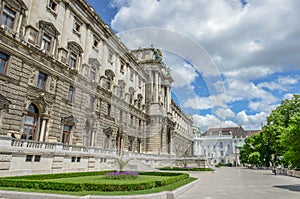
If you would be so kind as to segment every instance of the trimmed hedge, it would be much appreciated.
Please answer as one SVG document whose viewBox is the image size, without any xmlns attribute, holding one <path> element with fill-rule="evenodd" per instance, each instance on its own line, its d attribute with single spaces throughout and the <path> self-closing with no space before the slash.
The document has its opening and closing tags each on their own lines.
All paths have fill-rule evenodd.
<svg viewBox="0 0 300 199">
<path fill-rule="evenodd" d="M 109 170 L 107 171 L 87 172 L 81 172 L 67 173 L 49 174 L 30 175 L 24 176 L 3 177 L 1 178 L 0 179 L 18 179 L 35 180 L 41 180 L 54 179 L 65 178 L 78 177 L 89 176 L 104 175 L 104 174 L 109 172 L 113 172 L 113 170 Z"/>
<path fill-rule="evenodd" d="M 0 178 L 0 186 L 5 187 L 27 188 L 32 189 L 54 190 L 75 192 L 86 191 L 128 191 L 150 189 L 171 184 L 185 179 L 190 176 L 187 174 L 175 173 L 153 172 L 142 172 L 138 175 L 166 176 L 166 179 L 162 180 L 158 180 L 145 182 L 141 183 L 121 184 L 115 184 L 83 183 L 79 183 L 55 182 L 47 181 L 48 179 L 65 178 L 84 176 L 98 176 L 109 171 L 104 172 L 93 172 L 75 173 L 38 175 L 13 177 Z"/>
</svg>

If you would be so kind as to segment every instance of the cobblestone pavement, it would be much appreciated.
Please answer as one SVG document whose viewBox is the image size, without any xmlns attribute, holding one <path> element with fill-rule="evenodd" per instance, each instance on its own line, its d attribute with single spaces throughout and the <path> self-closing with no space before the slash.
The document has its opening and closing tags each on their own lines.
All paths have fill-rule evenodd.
<svg viewBox="0 0 300 199">
<path fill-rule="evenodd" d="M 191 176 L 199 178 L 199 182 L 179 197 L 177 199 L 277 199 L 300 199 L 300 179 L 292 177 L 278 175 L 276 176 L 269 170 L 255 170 L 240 168 L 228 168 L 220 168 L 213 172 L 191 172 Z"/>
</svg>

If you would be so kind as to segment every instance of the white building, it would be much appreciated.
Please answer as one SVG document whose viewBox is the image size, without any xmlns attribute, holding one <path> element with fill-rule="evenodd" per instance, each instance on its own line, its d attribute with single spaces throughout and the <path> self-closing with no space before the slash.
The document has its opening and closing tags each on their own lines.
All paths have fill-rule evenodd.
<svg viewBox="0 0 300 199">
<path fill-rule="evenodd" d="M 215 165 L 219 163 L 230 163 L 234 165 L 240 165 L 239 158 L 239 149 L 244 145 L 246 137 L 250 136 L 255 133 L 260 132 L 256 130 L 254 131 L 246 131 L 241 127 L 232 127 L 228 128 L 211 128 L 202 135 L 197 134 L 194 138 L 194 155 L 198 157 L 206 159 L 211 166 Z"/>
</svg>

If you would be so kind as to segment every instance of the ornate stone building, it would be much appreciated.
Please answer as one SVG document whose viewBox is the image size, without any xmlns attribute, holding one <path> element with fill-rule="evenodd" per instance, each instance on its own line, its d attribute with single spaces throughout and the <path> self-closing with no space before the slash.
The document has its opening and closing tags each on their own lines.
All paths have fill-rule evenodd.
<svg viewBox="0 0 300 199">
<path fill-rule="evenodd" d="M 230 163 L 235 166 L 240 165 L 239 156 L 239 151 L 245 143 L 245 138 L 249 137 L 261 131 L 259 130 L 251 130 L 245 131 L 241 126 L 239 127 L 213 128 L 208 129 L 203 135 L 199 134 L 194 136 L 194 155 L 202 158 L 203 159 L 207 160 L 210 165 L 215 165 L 219 163 Z"/>
<path fill-rule="evenodd" d="M 0 7 L 1 18 L 0 37 L 0 135 L 14 135 L 18 138 L 30 143 L 61 143 L 64 147 L 69 146 L 82 147 L 83 152 L 90 148 L 111 150 L 119 154 L 126 152 L 151 154 L 192 155 L 192 145 L 191 130 L 192 122 L 171 99 L 171 89 L 172 79 L 167 68 L 163 62 L 161 52 L 154 48 L 147 48 L 130 51 L 103 21 L 85 0 L 2 0 Z"/>
</svg>

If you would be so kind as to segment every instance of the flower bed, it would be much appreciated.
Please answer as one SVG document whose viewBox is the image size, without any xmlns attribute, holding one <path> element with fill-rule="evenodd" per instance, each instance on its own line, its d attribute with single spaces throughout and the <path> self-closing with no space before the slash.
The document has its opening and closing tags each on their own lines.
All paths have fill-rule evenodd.
<svg viewBox="0 0 300 199">
<path fill-rule="evenodd" d="M 121 171 L 123 172 L 109 172 L 104 175 L 105 177 L 103 178 L 110 180 L 126 180 L 139 178 L 137 177 L 139 176 L 137 172 L 133 172 L 123 171 L 125 172 Z"/>
</svg>

